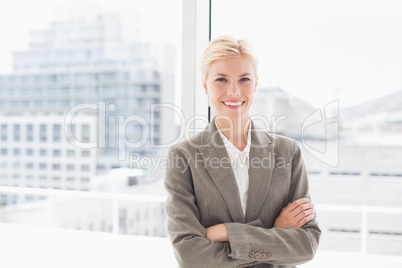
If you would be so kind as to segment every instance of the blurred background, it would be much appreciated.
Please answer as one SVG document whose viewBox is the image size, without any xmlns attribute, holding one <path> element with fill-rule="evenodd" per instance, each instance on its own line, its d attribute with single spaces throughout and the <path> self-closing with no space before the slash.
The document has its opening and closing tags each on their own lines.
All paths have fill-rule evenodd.
<svg viewBox="0 0 402 268">
<path fill-rule="evenodd" d="M 24 267 L 32 263 L 46 267 L 83 266 L 102 267 L 118 266 L 176 267 L 167 235 L 164 202 L 166 194 L 163 185 L 167 149 L 180 139 L 183 126 L 178 109 L 189 119 L 191 115 L 186 112 L 196 106 L 200 116 L 211 119 L 206 101 L 190 97 L 201 93 L 198 71 L 199 63 L 187 47 L 192 47 L 198 56 L 209 39 L 226 33 L 248 39 L 254 44 L 259 60 L 259 83 L 251 115 L 260 126 L 298 140 L 308 172 L 312 199 L 317 206 L 317 218 L 323 231 L 319 252 L 314 260 L 303 267 L 402 267 L 402 12 L 397 1 L 292 1 L 234 0 L 190 1 L 170 0 L 130 1 L 20 0 L 10 1 L 0 0 L 0 214 L 1 252 L 7 253 L 0 260 L 0 267 Z M 270 120 L 268 126 L 262 124 L 261 116 Z"/>
</svg>

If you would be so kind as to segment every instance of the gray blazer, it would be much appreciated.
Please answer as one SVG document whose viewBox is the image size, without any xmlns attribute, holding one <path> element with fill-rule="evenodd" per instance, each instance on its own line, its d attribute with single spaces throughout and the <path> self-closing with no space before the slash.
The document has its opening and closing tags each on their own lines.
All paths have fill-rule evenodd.
<svg viewBox="0 0 402 268">
<path fill-rule="evenodd" d="M 170 148 L 168 155 L 168 166 L 166 171 L 165 186 L 168 192 L 166 211 L 168 222 L 168 230 L 179 267 L 203 268 L 262 267 L 295 267 L 294 265 L 306 262 L 312 259 L 317 249 L 321 232 L 315 219 L 310 221 L 301 228 L 273 228 L 274 221 L 288 203 L 303 197 L 309 197 L 307 175 L 299 147 L 294 140 L 281 136 L 271 135 L 256 128 L 253 122 L 251 132 L 251 145 L 249 159 L 249 188 L 246 215 L 243 215 L 237 183 L 224 145 L 216 127 L 214 118 L 204 130 L 186 141 L 181 142 Z M 228 232 L 229 242 L 216 242 L 207 240 L 205 228 L 225 222 Z"/>
</svg>

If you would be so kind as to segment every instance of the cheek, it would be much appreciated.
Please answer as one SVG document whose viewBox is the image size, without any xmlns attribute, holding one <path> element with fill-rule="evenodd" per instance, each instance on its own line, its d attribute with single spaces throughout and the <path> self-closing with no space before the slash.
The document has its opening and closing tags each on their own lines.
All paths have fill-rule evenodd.
<svg viewBox="0 0 402 268">
<path fill-rule="evenodd" d="M 249 86 L 245 88 L 243 92 L 244 92 L 244 94 L 247 98 L 252 99 L 254 95 L 255 91 L 255 87 L 253 86 Z"/>
<path fill-rule="evenodd" d="M 213 98 L 217 98 L 221 96 L 222 94 L 226 92 L 226 90 L 224 86 L 220 85 L 221 86 L 215 85 L 213 85 L 208 87 L 208 95 Z"/>
</svg>

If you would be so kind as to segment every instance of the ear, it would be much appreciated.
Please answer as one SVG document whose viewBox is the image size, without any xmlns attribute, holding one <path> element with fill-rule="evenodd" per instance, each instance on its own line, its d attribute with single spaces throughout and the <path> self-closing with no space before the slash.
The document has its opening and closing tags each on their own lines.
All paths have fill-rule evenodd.
<svg viewBox="0 0 402 268">
<path fill-rule="evenodd" d="M 255 85 L 254 92 L 256 92 L 256 90 L 258 82 L 258 75 L 256 78 Z"/>
<path fill-rule="evenodd" d="M 205 92 L 204 90 L 205 94 L 209 95 L 208 94 L 208 91 L 207 86 L 205 82 L 203 82 L 203 86 L 205 90 Z"/>
</svg>

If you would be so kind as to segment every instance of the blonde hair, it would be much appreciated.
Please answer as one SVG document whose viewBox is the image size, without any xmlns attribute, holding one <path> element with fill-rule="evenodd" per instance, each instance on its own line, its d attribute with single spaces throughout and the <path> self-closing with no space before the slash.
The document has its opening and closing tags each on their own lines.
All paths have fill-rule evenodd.
<svg viewBox="0 0 402 268">
<path fill-rule="evenodd" d="M 213 40 L 209 43 L 207 47 L 202 54 L 200 70 L 201 74 L 202 81 L 204 82 L 207 80 L 208 76 L 209 67 L 211 63 L 217 60 L 223 60 L 234 57 L 239 56 L 243 56 L 247 57 L 250 61 L 254 68 L 255 74 L 257 77 L 257 67 L 258 63 L 256 55 L 253 47 L 251 43 L 244 39 L 238 39 L 233 36 L 229 35 L 223 35 Z"/>
</svg>

